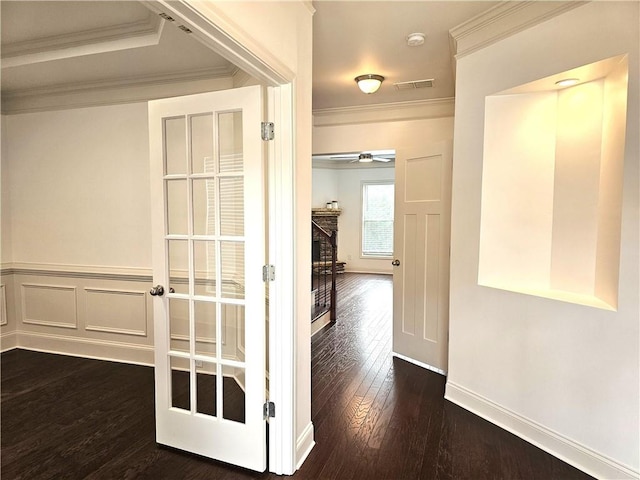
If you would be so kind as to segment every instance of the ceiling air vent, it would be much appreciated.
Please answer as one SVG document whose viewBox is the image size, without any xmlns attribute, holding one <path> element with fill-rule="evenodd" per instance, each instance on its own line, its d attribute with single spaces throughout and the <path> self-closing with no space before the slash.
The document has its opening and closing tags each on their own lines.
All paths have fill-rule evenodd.
<svg viewBox="0 0 640 480">
<path fill-rule="evenodd" d="M 421 88 L 428 88 L 433 87 L 434 79 L 426 79 L 422 80 L 418 80 L 402 82 L 394 83 L 395 88 L 400 91 L 405 90 L 411 90 Z"/>
</svg>

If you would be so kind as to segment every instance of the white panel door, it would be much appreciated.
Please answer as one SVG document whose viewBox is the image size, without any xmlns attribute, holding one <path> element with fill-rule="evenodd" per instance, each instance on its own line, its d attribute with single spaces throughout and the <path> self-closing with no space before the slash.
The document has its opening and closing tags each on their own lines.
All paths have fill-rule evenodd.
<svg viewBox="0 0 640 480">
<path fill-rule="evenodd" d="M 158 443 L 259 471 L 266 470 L 266 423 L 262 413 L 265 396 L 265 287 L 261 277 L 265 253 L 263 144 L 260 134 L 263 107 L 261 87 L 249 87 L 239 89 L 152 101 L 149 105 L 153 253 L 154 299 L 156 438 Z"/>
<path fill-rule="evenodd" d="M 443 373 L 447 372 L 448 339 L 449 259 L 452 142 L 442 142 L 418 149 L 396 150 L 396 177 L 394 243 L 394 263 L 393 349 L 394 353 Z"/>
</svg>

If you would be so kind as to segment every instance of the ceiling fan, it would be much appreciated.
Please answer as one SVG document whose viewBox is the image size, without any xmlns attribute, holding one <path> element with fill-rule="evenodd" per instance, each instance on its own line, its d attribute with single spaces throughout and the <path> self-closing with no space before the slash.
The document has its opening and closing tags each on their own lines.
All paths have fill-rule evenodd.
<svg viewBox="0 0 640 480">
<path fill-rule="evenodd" d="M 319 160 L 321 156 L 323 160 L 342 161 L 349 161 L 349 163 L 361 163 L 382 162 L 386 163 L 395 160 L 395 150 L 382 150 L 378 151 L 358 152 L 340 154 L 316 156 L 313 157 Z"/>
</svg>

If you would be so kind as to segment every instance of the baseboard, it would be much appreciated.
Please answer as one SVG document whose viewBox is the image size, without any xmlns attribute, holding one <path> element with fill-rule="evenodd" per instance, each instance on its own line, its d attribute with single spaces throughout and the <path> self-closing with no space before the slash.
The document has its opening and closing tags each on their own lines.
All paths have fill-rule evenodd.
<svg viewBox="0 0 640 480">
<path fill-rule="evenodd" d="M 67 336 L 37 333 L 26 331 L 17 331 L 17 347 L 35 351 L 111 361 L 123 363 L 154 366 L 154 351 L 153 346 L 129 343 L 108 341 Z"/>
<path fill-rule="evenodd" d="M 299 437 L 296 444 L 296 470 L 298 470 L 306 459 L 314 446 L 315 446 L 314 435 L 314 430 L 313 423 L 309 422 L 303 432 Z"/>
<path fill-rule="evenodd" d="M 345 269 L 345 273 L 367 274 L 384 275 L 393 275 L 393 271 L 388 271 L 368 270 L 363 270 L 359 269 L 353 270 L 349 269 Z"/>
<path fill-rule="evenodd" d="M 326 326 L 331 323 L 330 316 L 330 312 L 326 312 L 319 318 L 318 318 L 311 323 L 311 337 L 312 337 Z"/>
<path fill-rule="evenodd" d="M 17 335 L 15 331 L 4 333 L 0 335 L 0 352 L 4 352 L 13 349 L 17 347 Z"/>
<path fill-rule="evenodd" d="M 452 382 L 448 381 L 446 385 L 445 395 L 446 399 L 506 430 L 575 467 L 597 478 L 623 480 L 640 479 L 640 472 L 620 463 L 550 429 L 495 403 L 488 399 Z"/>
</svg>

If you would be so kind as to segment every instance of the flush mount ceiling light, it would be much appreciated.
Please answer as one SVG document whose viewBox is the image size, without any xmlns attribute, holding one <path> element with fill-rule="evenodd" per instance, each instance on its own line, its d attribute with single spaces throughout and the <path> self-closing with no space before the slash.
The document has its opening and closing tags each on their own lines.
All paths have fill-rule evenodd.
<svg viewBox="0 0 640 480">
<path fill-rule="evenodd" d="M 357 82 L 358 86 L 363 93 L 370 94 L 375 93 L 380 87 L 385 77 L 375 74 L 366 74 L 355 77 L 355 81 Z"/>
<path fill-rule="evenodd" d="M 567 79 L 563 79 L 556 82 L 554 83 L 560 87 L 565 87 L 572 86 L 578 84 L 580 80 L 577 78 L 565 78 Z"/>
<path fill-rule="evenodd" d="M 407 45 L 411 47 L 419 46 L 424 44 L 426 36 L 424 33 L 420 33 L 416 32 L 418 33 L 412 33 L 408 35 L 406 41 L 407 41 Z"/>
</svg>

